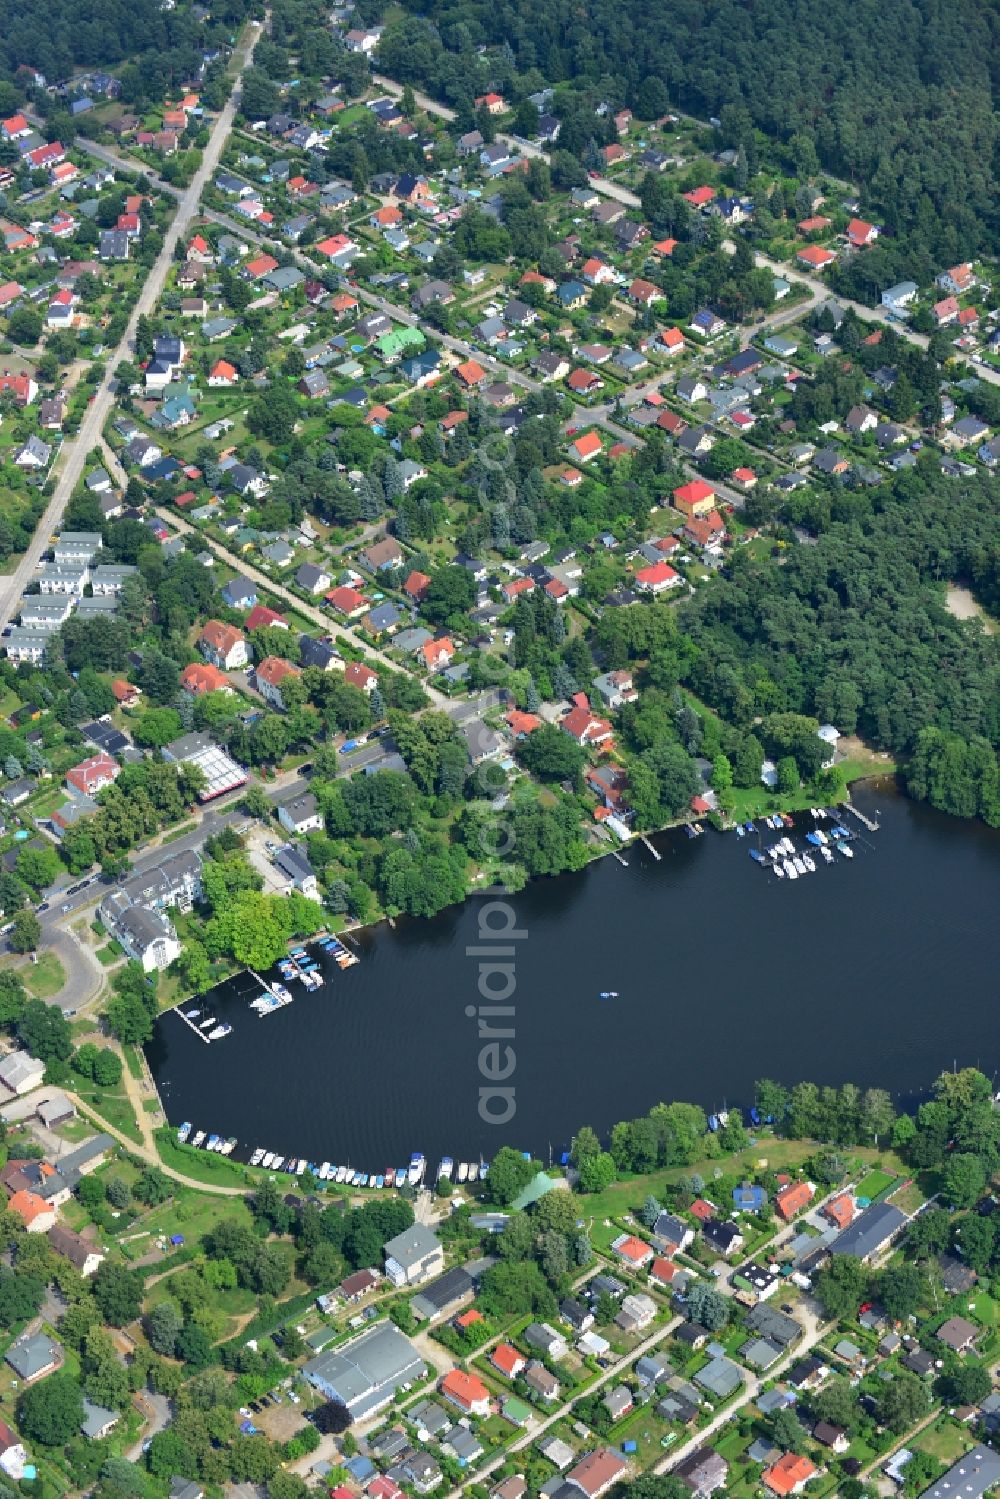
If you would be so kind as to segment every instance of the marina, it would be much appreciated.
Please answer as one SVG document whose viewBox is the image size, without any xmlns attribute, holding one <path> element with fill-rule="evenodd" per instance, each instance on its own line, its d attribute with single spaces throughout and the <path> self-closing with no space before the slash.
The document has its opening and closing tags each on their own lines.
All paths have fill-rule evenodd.
<svg viewBox="0 0 1000 1499">
<path fill-rule="evenodd" d="M 510 922 L 528 935 L 517 944 L 511 1020 L 516 1113 L 500 1128 L 480 1114 L 477 958 L 481 901 L 469 900 L 426 922 L 401 918 L 350 934 L 361 961 L 346 973 L 316 941 L 304 944 L 325 980 L 315 991 L 272 970 L 240 974 L 184 1005 L 234 1027 L 222 1045 L 204 1045 L 171 1011 L 160 1016 L 146 1054 L 170 1124 L 187 1121 L 239 1140 L 233 1158 L 249 1161 L 256 1149 L 346 1168 L 387 1181 L 418 1147 L 434 1168 L 448 1156 L 456 1183 L 459 1163 L 491 1159 L 502 1143 L 556 1158 L 582 1123 L 604 1132 L 661 1101 L 750 1104 L 756 1078 L 886 1087 L 908 1098 L 926 1089 L 955 1049 L 954 1035 L 991 1034 L 993 977 L 1000 954 L 1000 832 L 935 812 L 880 785 L 853 790 L 852 802 L 880 827 L 876 835 L 838 808 L 836 820 L 803 813 L 747 834 L 652 834 L 660 861 L 633 839 L 626 869 L 605 858 L 576 873 L 534 881 L 506 899 Z M 263 994 L 261 980 L 282 983 L 295 997 L 261 1029 L 249 1003 Z M 766 850 L 788 836 L 803 873 L 786 857 L 755 869 L 748 849 Z M 957 1060 L 993 1071 L 992 1059 L 959 1053 Z M 593 1086 L 580 1087 L 581 1068 L 594 1071 Z M 825 833 L 825 846 L 806 841 L 809 832 Z M 839 824 L 855 836 L 833 838 Z"/>
</svg>

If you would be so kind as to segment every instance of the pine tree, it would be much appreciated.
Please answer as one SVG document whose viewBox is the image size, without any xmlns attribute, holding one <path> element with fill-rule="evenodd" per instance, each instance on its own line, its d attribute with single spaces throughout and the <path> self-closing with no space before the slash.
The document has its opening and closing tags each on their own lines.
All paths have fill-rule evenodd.
<svg viewBox="0 0 1000 1499">
<path fill-rule="evenodd" d="M 538 691 L 533 678 L 529 680 L 526 692 L 526 710 L 530 713 L 537 713 L 540 706 L 540 701 Z"/>
</svg>

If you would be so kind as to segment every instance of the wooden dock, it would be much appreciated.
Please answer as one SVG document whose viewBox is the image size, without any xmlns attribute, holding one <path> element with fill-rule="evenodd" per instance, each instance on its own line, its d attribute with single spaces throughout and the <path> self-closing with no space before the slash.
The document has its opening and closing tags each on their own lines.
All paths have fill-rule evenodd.
<svg viewBox="0 0 1000 1499">
<path fill-rule="evenodd" d="M 879 823 L 863 813 L 851 803 L 848 802 L 844 804 L 845 810 L 855 817 L 859 822 L 871 832 L 875 832 L 879 830 Z"/>
<path fill-rule="evenodd" d="M 188 1019 L 181 1008 L 177 1005 L 176 1012 L 182 1020 L 194 1033 L 200 1039 L 206 1044 L 210 1044 L 208 1035 L 201 1031 L 196 1023 Z"/>
<path fill-rule="evenodd" d="M 658 863 L 661 859 L 661 855 L 646 835 L 639 835 L 642 843 Z"/>
<path fill-rule="evenodd" d="M 618 850 L 612 847 L 611 852 L 613 857 L 625 868 L 629 867 L 628 862 Z"/>
</svg>

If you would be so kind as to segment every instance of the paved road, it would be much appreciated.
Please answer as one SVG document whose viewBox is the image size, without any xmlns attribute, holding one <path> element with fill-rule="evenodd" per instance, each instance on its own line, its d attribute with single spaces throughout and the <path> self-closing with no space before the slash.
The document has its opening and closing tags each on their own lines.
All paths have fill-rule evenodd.
<svg viewBox="0 0 1000 1499">
<path fill-rule="evenodd" d="M 272 580 L 264 573 L 247 562 L 167 509 L 156 507 L 156 514 L 168 525 L 180 532 L 197 536 L 218 556 L 241 574 L 251 579 L 272 594 L 280 598 L 327 633 L 344 640 L 363 654 L 365 660 L 372 660 L 395 672 L 403 669 L 401 665 L 364 641 L 350 627 L 334 622 L 329 615 L 315 605 L 307 603 L 285 586 Z M 446 707 L 450 700 L 444 694 L 426 682 L 422 682 L 425 691 L 435 706 Z"/>
<path fill-rule="evenodd" d="M 77 435 L 63 444 L 61 469 L 54 491 L 29 546 L 13 573 L 0 580 L 0 630 L 18 613 L 19 599 L 34 573 L 82 474 L 89 453 L 97 444 L 115 400 L 106 380 L 96 393 L 85 414 Z M 165 234 L 162 249 L 143 286 L 123 337 L 109 362 L 109 369 L 132 352 L 138 317 L 152 313 L 174 259 L 174 248 L 184 227 L 197 212 L 202 192 L 220 157 L 236 111 L 239 77 L 250 61 L 261 29 L 258 23 L 250 23 L 232 94 L 215 122 L 201 164 L 188 188 L 179 197 L 177 210 Z"/>
</svg>

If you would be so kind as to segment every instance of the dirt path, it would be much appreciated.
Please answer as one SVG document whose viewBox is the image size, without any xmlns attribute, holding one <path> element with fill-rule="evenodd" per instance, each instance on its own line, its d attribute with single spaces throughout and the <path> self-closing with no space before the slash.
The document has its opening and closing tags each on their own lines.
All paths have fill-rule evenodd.
<svg viewBox="0 0 1000 1499">
<path fill-rule="evenodd" d="M 140 1130 L 144 1138 L 144 1143 L 140 1145 L 112 1125 L 73 1092 L 65 1089 L 66 1095 L 73 1103 L 80 1114 L 102 1131 L 112 1136 L 132 1154 L 159 1168 L 166 1176 L 194 1190 L 213 1195 L 233 1197 L 244 1197 L 247 1188 L 211 1185 L 189 1177 L 166 1164 L 157 1153 L 151 1128 L 141 1106 L 141 1094 L 134 1097 L 126 1081 L 126 1089 L 134 1107 L 138 1096 L 139 1104 L 136 1110 Z M 124 1076 L 127 1081 L 131 1076 L 126 1066 Z"/>
</svg>

